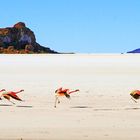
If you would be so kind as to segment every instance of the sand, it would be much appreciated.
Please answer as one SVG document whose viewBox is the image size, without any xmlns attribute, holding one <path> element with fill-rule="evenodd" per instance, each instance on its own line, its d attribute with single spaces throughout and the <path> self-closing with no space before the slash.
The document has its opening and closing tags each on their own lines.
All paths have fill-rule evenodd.
<svg viewBox="0 0 140 140">
<path fill-rule="evenodd" d="M 128 54 L 80 54 L 70 55 L 66 54 L 64 55 L 0 55 L 0 89 L 4 88 L 7 90 L 11 90 L 16 91 L 22 89 L 26 90 L 22 93 L 19 93 L 19 96 L 26 101 L 22 102 L 14 101 L 17 105 L 13 105 L 9 102 L 5 100 L 0 101 L 0 140 L 75 140 L 133 140 L 131 139 L 139 140 L 140 136 L 140 102 L 134 103 L 128 94 L 133 90 L 140 89 L 140 55 Z M 80 89 L 80 92 L 71 94 L 71 101 L 63 97 L 60 99 L 61 103 L 57 105 L 57 108 L 54 108 L 54 91 L 59 87 L 64 87 L 72 89 Z"/>
</svg>

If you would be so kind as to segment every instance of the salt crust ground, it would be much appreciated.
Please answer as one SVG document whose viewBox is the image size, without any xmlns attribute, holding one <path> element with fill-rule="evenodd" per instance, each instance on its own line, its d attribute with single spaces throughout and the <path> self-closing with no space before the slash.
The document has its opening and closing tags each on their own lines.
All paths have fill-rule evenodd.
<svg viewBox="0 0 140 140">
<path fill-rule="evenodd" d="M 12 104 L 5 100 L 0 101 L 0 140 L 79 140 L 133 140 L 131 139 L 139 140 L 140 136 L 140 102 L 136 104 L 130 98 L 129 93 L 133 90 L 140 89 L 140 55 L 126 54 L 77 54 L 73 55 L 0 55 L 0 89 L 4 88 L 8 90 L 15 90 L 23 89 L 26 91 L 18 95 L 25 101 L 21 102 L 15 101 L 17 105 L 13 106 Z M 72 89 L 80 89 L 80 92 L 71 95 L 71 100 L 64 98 L 61 99 L 61 103 L 57 105 L 57 108 L 54 108 L 54 93 L 55 89 L 62 86 Z"/>
</svg>

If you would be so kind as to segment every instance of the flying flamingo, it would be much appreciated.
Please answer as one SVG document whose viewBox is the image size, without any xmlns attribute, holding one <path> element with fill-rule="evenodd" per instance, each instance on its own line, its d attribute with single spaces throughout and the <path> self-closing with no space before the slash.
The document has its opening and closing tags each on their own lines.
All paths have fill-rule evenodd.
<svg viewBox="0 0 140 140">
<path fill-rule="evenodd" d="M 130 94 L 133 98 L 130 98 L 137 103 L 137 101 L 136 101 L 137 99 L 140 99 L 140 90 L 135 90 L 131 92 Z M 134 99 L 133 99 L 134 98 Z M 135 99 L 136 99 L 136 100 Z"/>
<path fill-rule="evenodd" d="M 55 91 L 55 103 L 54 107 L 56 108 L 56 106 L 57 100 L 59 104 L 60 102 L 59 98 L 60 96 L 64 96 L 69 99 L 70 99 L 70 94 L 76 92 L 78 92 L 80 90 L 78 89 L 71 91 L 68 89 L 62 89 L 62 87 L 58 89 Z"/>
<path fill-rule="evenodd" d="M 14 104 L 16 103 L 13 102 L 9 100 L 12 98 L 16 100 L 22 101 L 23 100 L 19 98 L 16 94 L 17 94 L 24 91 L 23 89 L 19 91 L 15 92 L 11 91 L 5 91 L 5 89 L 1 90 L 0 92 L 3 91 L 5 92 L 0 93 L 0 100 L 2 96 L 3 97 L 9 101 L 10 102 Z M 10 97 L 11 97 L 11 98 L 10 99 Z"/>
</svg>

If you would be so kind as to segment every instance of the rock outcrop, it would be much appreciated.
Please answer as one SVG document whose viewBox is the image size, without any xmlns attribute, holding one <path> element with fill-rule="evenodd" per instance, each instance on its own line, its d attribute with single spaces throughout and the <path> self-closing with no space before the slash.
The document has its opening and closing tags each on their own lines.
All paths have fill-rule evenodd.
<svg viewBox="0 0 140 140">
<path fill-rule="evenodd" d="M 33 31 L 26 27 L 25 23 L 21 22 L 19 22 L 12 27 L 2 28 L 0 28 L 0 53 L 57 53 L 49 48 L 42 46 L 36 42 L 36 39 L 34 34 Z"/>
</svg>

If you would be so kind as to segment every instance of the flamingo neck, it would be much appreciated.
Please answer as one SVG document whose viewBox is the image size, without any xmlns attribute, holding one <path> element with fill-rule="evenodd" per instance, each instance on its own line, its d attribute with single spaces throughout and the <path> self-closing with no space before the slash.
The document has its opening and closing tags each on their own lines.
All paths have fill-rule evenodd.
<svg viewBox="0 0 140 140">
<path fill-rule="evenodd" d="M 21 90 L 14 93 L 18 93 L 23 92 Z"/>
<path fill-rule="evenodd" d="M 76 92 L 78 91 L 76 90 L 72 91 L 70 91 L 69 94 Z"/>
</svg>

